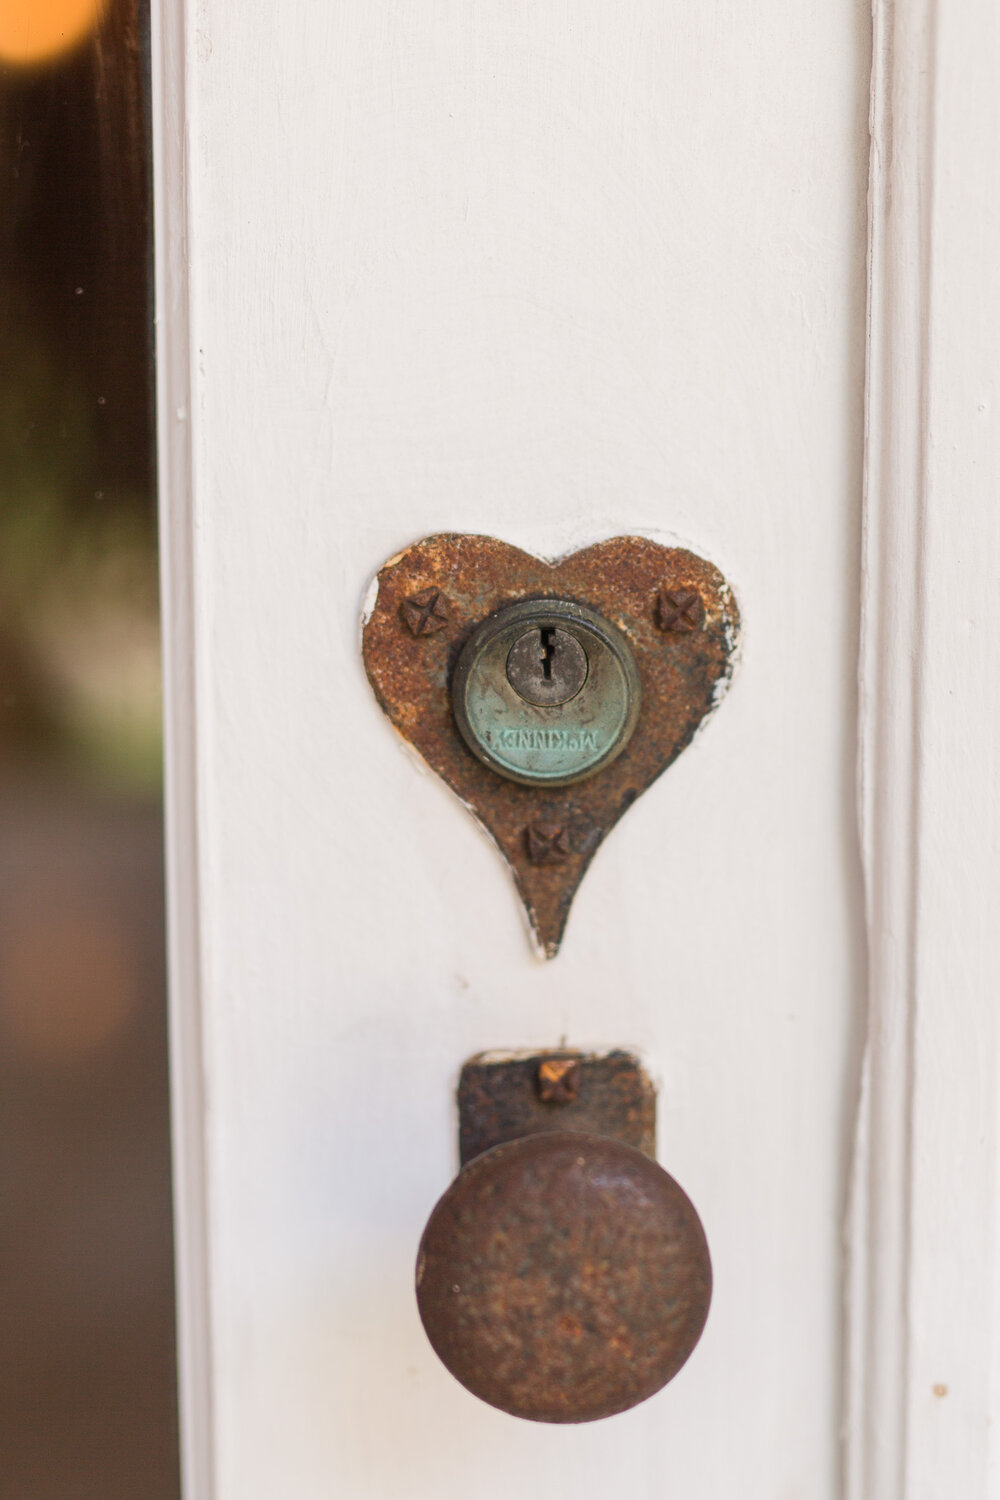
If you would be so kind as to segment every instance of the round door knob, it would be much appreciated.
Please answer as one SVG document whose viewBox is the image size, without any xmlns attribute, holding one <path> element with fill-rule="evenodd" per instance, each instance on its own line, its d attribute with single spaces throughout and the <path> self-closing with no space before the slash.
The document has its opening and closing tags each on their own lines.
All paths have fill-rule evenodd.
<svg viewBox="0 0 1000 1500">
<path fill-rule="evenodd" d="M 694 1207 L 678 1184 L 648 1156 L 612 1139 L 574 1132 L 541 1133 L 499 1145 L 468 1162 L 433 1210 L 421 1242 L 417 1266 L 417 1293 L 420 1315 L 431 1344 L 451 1373 L 472 1393 L 507 1413 L 544 1422 L 585 1422 L 618 1413 L 651 1396 L 677 1373 L 696 1345 L 706 1321 L 711 1293 L 711 1266 L 704 1232 Z"/>
</svg>

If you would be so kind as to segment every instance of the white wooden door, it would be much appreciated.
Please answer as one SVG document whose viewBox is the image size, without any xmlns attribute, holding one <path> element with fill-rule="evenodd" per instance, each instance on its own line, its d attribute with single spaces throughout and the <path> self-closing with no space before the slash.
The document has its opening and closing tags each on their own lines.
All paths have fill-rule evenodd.
<svg viewBox="0 0 1000 1500">
<path fill-rule="evenodd" d="M 854 0 L 708 3 L 703 0 L 347 0 L 291 6 L 174 0 L 154 14 L 178 1261 L 187 1500 L 499 1500 L 512 1494 L 798 1500 L 984 1497 L 997 1491 L 988 1413 L 996 1384 L 996 980 L 988 894 L 997 872 L 997 807 L 988 767 L 999 715 L 988 628 L 995 625 L 998 192 L 985 142 L 996 139 L 999 36 L 986 2 L 940 14 L 931 0 L 876 6 L 872 164 L 869 168 L 870 12 Z M 360 613 L 374 570 L 408 542 L 441 529 L 489 533 L 549 557 L 619 532 L 680 539 L 724 569 L 744 615 L 744 655 L 731 694 L 700 737 L 615 830 L 583 882 L 558 959 L 533 957 L 506 869 L 454 796 L 413 763 L 375 704 L 359 660 Z M 660 1159 L 696 1201 L 713 1251 L 716 1291 L 705 1338 L 675 1382 L 630 1414 L 575 1429 L 520 1423 L 475 1401 L 436 1362 L 415 1313 L 412 1262 L 425 1217 L 457 1168 L 453 1090 L 460 1063 L 480 1049 L 556 1045 L 636 1047 L 659 1082 Z M 863 602 L 862 713 L 856 684 Z"/>
</svg>

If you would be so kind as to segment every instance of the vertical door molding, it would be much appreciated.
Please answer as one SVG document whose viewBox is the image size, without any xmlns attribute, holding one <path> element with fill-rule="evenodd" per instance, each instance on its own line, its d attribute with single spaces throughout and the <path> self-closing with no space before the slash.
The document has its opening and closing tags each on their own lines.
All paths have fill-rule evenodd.
<svg viewBox="0 0 1000 1500">
<path fill-rule="evenodd" d="M 996 937 L 1000 852 L 996 749 L 1000 748 L 1000 692 L 996 642 L 1000 633 L 1000 436 L 997 407 L 1000 354 L 1000 193 L 995 162 L 1000 130 L 1000 25 L 988 0 L 953 8 L 927 0 L 875 0 L 873 56 L 866 474 L 861 690 L 860 807 L 869 943 L 869 1012 L 850 1224 L 847 1399 L 847 1492 L 851 1500 L 905 1500 L 949 1494 L 975 1500 L 997 1493 L 998 1469 L 990 1422 L 998 1366 L 998 1085 L 1000 1081 L 1000 962 Z"/>
<path fill-rule="evenodd" d="M 186 84 L 187 15 L 184 0 L 151 0 L 151 60 L 155 250 L 155 297 L 162 646 L 164 689 L 164 765 L 175 1266 L 183 1500 L 210 1500 L 214 1491 L 212 1449 L 213 1430 L 208 1269 L 208 1202 L 205 1154 L 204 1058 L 201 1011 L 201 888 L 198 838 L 196 628 L 191 421 L 190 252 L 187 169 L 191 131 Z"/>
</svg>

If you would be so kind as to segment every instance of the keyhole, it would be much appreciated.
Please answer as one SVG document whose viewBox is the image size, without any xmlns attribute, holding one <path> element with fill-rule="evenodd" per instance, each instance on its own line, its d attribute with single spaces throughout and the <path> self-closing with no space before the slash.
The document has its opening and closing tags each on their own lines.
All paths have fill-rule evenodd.
<svg viewBox="0 0 1000 1500">
<path fill-rule="evenodd" d="M 509 653 L 507 661 L 507 677 L 511 686 L 526 702 L 542 707 L 558 706 L 571 700 L 583 687 L 587 679 L 589 667 L 587 654 L 577 638 L 557 625 L 537 625 L 516 640 Z"/>
<path fill-rule="evenodd" d="M 552 677 L 552 664 L 556 652 L 555 635 L 555 627 L 551 626 L 540 627 L 542 673 L 544 680 L 550 681 Z"/>
</svg>

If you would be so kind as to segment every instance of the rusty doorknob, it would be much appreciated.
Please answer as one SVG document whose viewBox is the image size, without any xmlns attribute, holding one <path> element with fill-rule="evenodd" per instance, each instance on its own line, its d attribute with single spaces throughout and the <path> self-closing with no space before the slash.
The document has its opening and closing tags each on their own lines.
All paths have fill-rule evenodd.
<svg viewBox="0 0 1000 1500">
<path fill-rule="evenodd" d="M 420 1244 L 416 1277 L 419 1312 L 431 1344 L 451 1373 L 471 1392 L 506 1413 L 550 1423 L 586 1422 L 621 1412 L 653 1395 L 677 1373 L 696 1345 L 706 1321 L 711 1293 L 711 1267 L 704 1231 L 693 1205 L 678 1184 L 650 1157 L 611 1138 L 572 1132 L 535 1134 L 495 1146 L 467 1164 L 434 1208 Z"/>
</svg>

